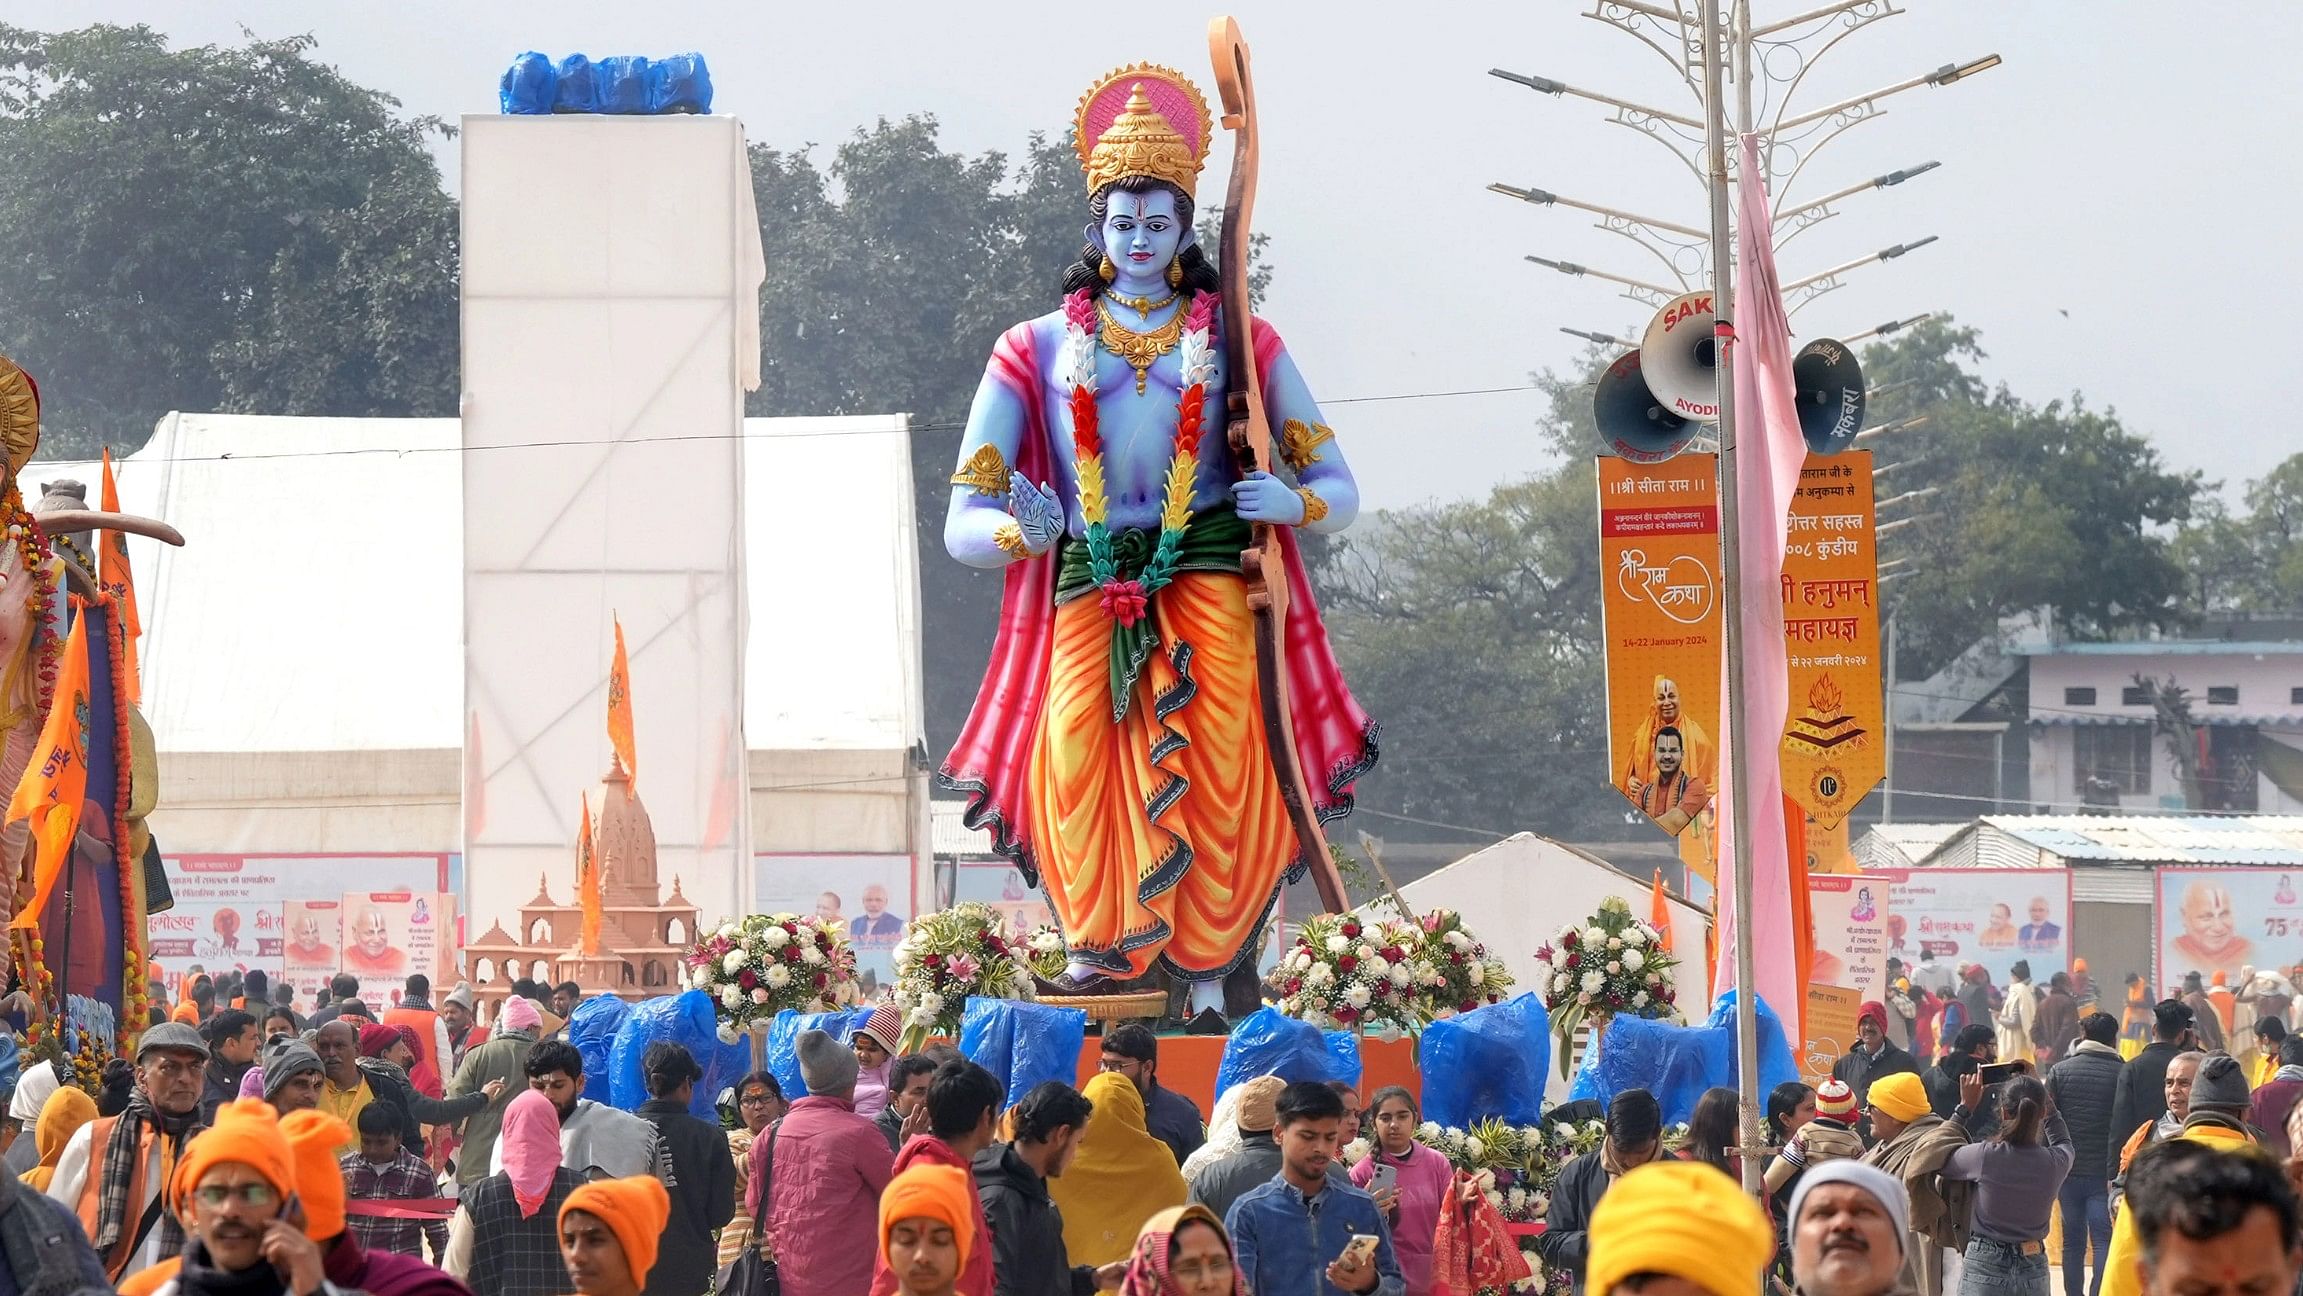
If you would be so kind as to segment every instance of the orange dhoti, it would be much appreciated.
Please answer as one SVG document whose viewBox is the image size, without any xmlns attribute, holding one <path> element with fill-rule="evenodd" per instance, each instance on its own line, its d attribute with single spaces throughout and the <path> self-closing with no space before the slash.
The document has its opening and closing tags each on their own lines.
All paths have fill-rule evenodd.
<svg viewBox="0 0 2303 1296">
<path fill-rule="evenodd" d="M 1091 593 L 1055 608 L 1044 711 L 1029 753 L 1027 816 L 1040 867 L 1073 960 L 1120 979 L 1143 974 L 1164 954 L 1175 973 L 1190 980 L 1216 977 L 1253 953 L 1253 943 L 1298 848 L 1268 754 L 1259 697 L 1252 620 L 1238 574 L 1185 571 L 1151 599 L 1149 617 L 1158 634 L 1124 717 L 1114 722 L 1110 668 L 1113 620 Z"/>
</svg>

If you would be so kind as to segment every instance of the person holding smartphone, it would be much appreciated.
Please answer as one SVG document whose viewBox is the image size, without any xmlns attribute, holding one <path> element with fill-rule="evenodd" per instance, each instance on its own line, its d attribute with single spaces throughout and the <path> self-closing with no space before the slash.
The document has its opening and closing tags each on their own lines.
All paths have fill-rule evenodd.
<svg viewBox="0 0 2303 1296">
<path fill-rule="evenodd" d="M 337 1289 L 325 1278 L 322 1251 L 301 1227 L 301 1217 L 294 1207 L 295 1163 L 275 1111 L 260 1099 L 238 1099 L 219 1109 L 215 1124 L 187 1145 L 169 1187 L 169 1202 L 189 1237 L 178 1272 L 158 1289 L 161 1296 L 200 1296 L 226 1292 L 251 1296 L 333 1296 Z"/>
<path fill-rule="evenodd" d="M 1327 1165 L 1336 1157 L 1344 1104 L 1324 1083 L 1304 1081 L 1288 1085 L 1276 1101 L 1277 1141 L 1283 1156 L 1279 1175 L 1234 1201 L 1224 1222 L 1235 1246 L 1236 1267 L 1248 1288 L 1259 1296 L 1404 1296 L 1405 1285 L 1381 1214 L 1369 1193 L 1327 1177 Z"/>
<path fill-rule="evenodd" d="M 1372 1154 L 1351 1169 L 1352 1183 L 1368 1192 L 1386 1213 L 1408 1296 L 1423 1296 L 1430 1291 L 1435 1233 L 1445 1197 L 1452 1182 L 1453 1169 L 1444 1155 L 1415 1141 L 1414 1133 L 1422 1118 L 1415 1098 L 1405 1087 L 1393 1086 L 1376 1091 L 1370 1111 L 1375 1145 Z"/>
<path fill-rule="evenodd" d="M 2074 1143 L 2045 1086 L 2030 1070 L 2029 1063 L 2009 1063 L 2024 1072 L 2006 1080 L 2001 1095 L 2002 1126 L 1994 1139 L 1955 1149 L 1940 1173 L 1943 1179 L 1977 1182 L 1970 1238 L 1960 1281 L 1960 1296 L 2048 1296 L 2049 1270 L 2045 1241 L 2057 1192 L 2074 1163 Z M 1986 1067 L 1960 1078 L 1961 1102 L 1953 1120 L 1961 1122 L 1980 1107 L 1994 1067 Z"/>
</svg>

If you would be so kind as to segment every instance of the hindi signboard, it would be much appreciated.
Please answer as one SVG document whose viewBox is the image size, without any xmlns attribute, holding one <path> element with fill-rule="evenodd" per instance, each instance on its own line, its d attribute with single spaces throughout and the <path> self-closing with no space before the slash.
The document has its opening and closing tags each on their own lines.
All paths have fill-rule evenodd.
<svg viewBox="0 0 2303 1296">
<path fill-rule="evenodd" d="M 2242 984 L 2241 968 L 2280 972 L 2298 960 L 2297 951 L 2303 948 L 2303 891 L 2297 883 L 2303 872 L 2266 868 L 2165 868 L 2156 870 L 2156 964 L 2160 989 L 2173 994 L 2187 973 L 2196 972 L 2207 982 L 2220 972 L 2234 989 Z"/>
<path fill-rule="evenodd" d="M 1883 776 L 1885 722 L 1877 599 L 1876 519 L 1870 452 L 1861 450 L 1807 458 L 1788 515 L 1789 532 L 1781 579 L 1792 707 L 1780 748 L 1784 791 L 1820 825 L 1835 826 Z"/>
<path fill-rule="evenodd" d="M 1703 814 L 1717 788 L 1721 663 L 1719 507 L 1715 455 L 1682 454 L 1662 463 L 1642 464 L 1608 456 L 1597 460 L 1611 782 L 1644 814 L 1674 836 Z"/>
<path fill-rule="evenodd" d="M 2014 962 L 2028 961 L 2038 979 L 2070 966 L 2070 875 L 2065 869 L 1928 869 L 1877 870 L 1874 875 L 1889 881 L 1887 953 L 1913 966 L 1932 961 L 1953 969 L 1964 962 L 1984 965 L 1994 985 L 2005 985 Z"/>
</svg>

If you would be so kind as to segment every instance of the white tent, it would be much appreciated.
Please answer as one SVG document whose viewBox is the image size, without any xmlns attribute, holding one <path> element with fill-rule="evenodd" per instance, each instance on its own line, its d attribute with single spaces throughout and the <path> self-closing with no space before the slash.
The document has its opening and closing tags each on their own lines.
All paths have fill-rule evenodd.
<svg viewBox="0 0 2303 1296">
<path fill-rule="evenodd" d="M 170 414 L 143 448 L 116 465 L 123 509 L 167 519 L 188 537 L 183 550 L 131 540 L 142 615 L 145 707 L 161 751 L 162 804 L 152 823 L 168 855 L 454 853 L 461 849 L 462 652 L 460 435 L 454 419 L 344 419 Z M 888 417 L 745 420 L 746 545 L 749 571 L 745 727 L 751 753 L 753 853 L 925 855 L 928 782 L 914 755 L 923 743 L 918 588 L 907 419 Z M 28 499 L 47 481 L 78 479 L 96 503 L 97 465 L 47 462 L 24 471 Z M 650 529 L 680 525 L 676 499 L 634 508 L 631 543 L 645 544 Z"/>
</svg>

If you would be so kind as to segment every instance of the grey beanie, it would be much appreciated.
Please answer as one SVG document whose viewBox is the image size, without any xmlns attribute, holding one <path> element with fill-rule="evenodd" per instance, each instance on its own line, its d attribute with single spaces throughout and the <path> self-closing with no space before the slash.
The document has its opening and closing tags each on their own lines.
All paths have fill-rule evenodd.
<svg viewBox="0 0 2303 1296">
<path fill-rule="evenodd" d="M 312 1047 L 298 1040 L 287 1040 L 268 1050 L 264 1060 L 263 1094 L 267 1102 L 273 1098 L 289 1079 L 304 1073 L 322 1074 L 324 1070 L 320 1058 Z"/>
<path fill-rule="evenodd" d="M 469 1012 L 474 1011 L 476 1000 L 475 994 L 468 984 L 460 983 L 445 997 L 444 1003 L 458 1006 Z"/>
<path fill-rule="evenodd" d="M 1842 1158 L 1809 1167 L 1800 1175 L 1790 1203 L 1787 1228 L 1795 1233 L 1806 1200 L 1812 1190 L 1827 1184 L 1844 1183 L 1862 1189 L 1879 1201 L 1893 1221 L 1899 1249 L 1907 1247 L 1906 1237 L 1910 1229 L 1910 1203 L 1907 1189 L 1901 1180 L 1882 1169 L 1851 1158 Z"/>
<path fill-rule="evenodd" d="M 2250 1107 L 2252 1095 L 2245 1072 L 2236 1059 L 2223 1052 L 2214 1052 L 2207 1055 L 2200 1064 L 2193 1083 L 2190 1100 L 2191 1107 L 2194 1111 L 2204 1108 L 2230 1112 L 2244 1112 Z"/>
<path fill-rule="evenodd" d="M 821 1031 L 811 1030 L 801 1034 L 795 1046 L 801 1071 L 808 1093 L 815 1096 L 851 1097 L 859 1075 L 859 1062 L 852 1048 Z"/>
</svg>

